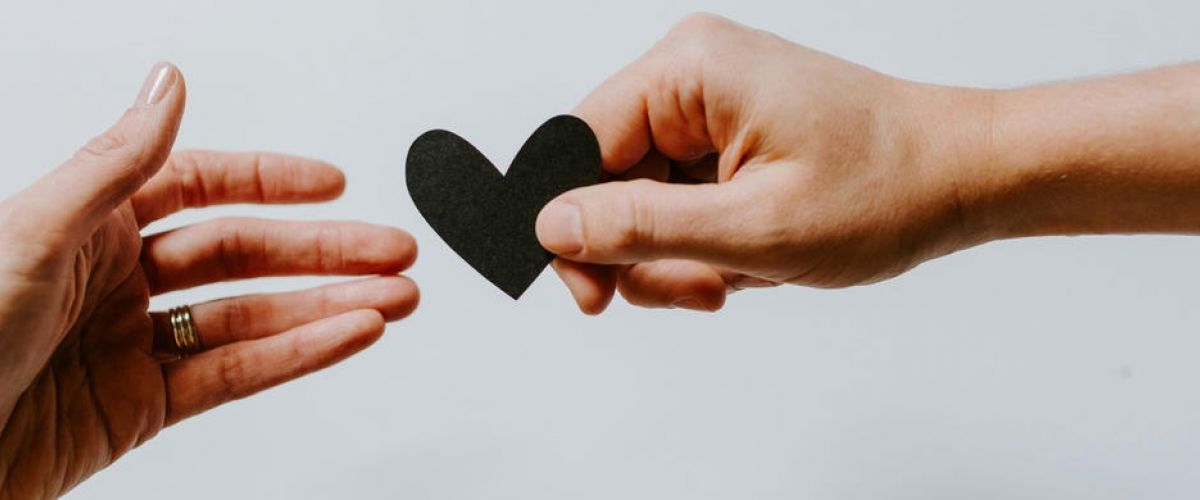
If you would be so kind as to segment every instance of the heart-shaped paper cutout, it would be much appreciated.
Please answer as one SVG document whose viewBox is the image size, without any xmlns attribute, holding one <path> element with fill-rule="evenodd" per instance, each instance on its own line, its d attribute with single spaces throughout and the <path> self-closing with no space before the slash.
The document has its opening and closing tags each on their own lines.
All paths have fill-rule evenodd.
<svg viewBox="0 0 1200 500">
<path fill-rule="evenodd" d="M 550 119 L 536 130 L 519 151 L 505 175 L 501 174 L 489 160 L 467 141 L 447 130 L 431 130 L 417 138 L 408 152 L 406 175 L 408 191 L 420 213 L 446 243 L 482 275 L 514 299 L 518 299 L 554 257 L 538 243 L 534 228 L 537 215 L 549 201 L 568 190 L 598 182 L 601 170 L 600 149 L 595 135 L 585 122 L 573 116 L 563 115 Z"/>
</svg>

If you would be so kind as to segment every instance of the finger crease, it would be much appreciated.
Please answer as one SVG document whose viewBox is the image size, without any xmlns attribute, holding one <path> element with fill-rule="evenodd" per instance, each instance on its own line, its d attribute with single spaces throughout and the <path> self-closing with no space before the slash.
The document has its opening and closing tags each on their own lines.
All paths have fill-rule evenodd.
<svg viewBox="0 0 1200 500">
<path fill-rule="evenodd" d="M 230 352 L 218 358 L 220 359 L 217 369 L 217 380 L 220 385 L 219 392 L 225 396 L 223 399 L 230 400 L 241 399 L 244 395 L 235 381 L 243 377 L 244 373 L 244 365 L 240 358 Z"/>
<path fill-rule="evenodd" d="M 253 181 L 252 183 L 255 189 L 255 195 L 258 203 L 263 203 L 267 202 L 267 198 L 262 171 L 262 154 L 255 153 L 252 158 L 251 165 L 251 169 L 253 177 Z"/>
</svg>

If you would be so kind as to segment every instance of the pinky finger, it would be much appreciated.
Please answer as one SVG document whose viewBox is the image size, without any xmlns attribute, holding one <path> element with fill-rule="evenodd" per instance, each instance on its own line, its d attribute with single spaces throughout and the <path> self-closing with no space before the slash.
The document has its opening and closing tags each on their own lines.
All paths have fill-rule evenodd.
<svg viewBox="0 0 1200 500">
<path fill-rule="evenodd" d="M 728 287 L 726 277 L 721 271 L 707 264 L 695 261 L 678 259 L 664 259 L 656 261 L 635 264 L 623 270 L 618 276 L 618 289 L 628 302 L 636 306 L 655 308 L 681 308 L 699 311 L 712 312 L 719 310 L 725 303 Z"/>
<path fill-rule="evenodd" d="M 234 343 L 166 364 L 164 374 L 167 391 L 167 426 L 230 401 L 236 400 L 330 366 L 369 346 L 381 336 L 385 327 L 384 318 L 375 310 L 357 310 L 310 323 L 270 337 Z"/>
<path fill-rule="evenodd" d="M 604 311 L 610 303 L 615 293 L 616 285 L 616 266 L 579 263 L 556 257 L 551 264 L 554 269 L 571 293 L 581 311 L 589 315 L 596 315 Z"/>
</svg>

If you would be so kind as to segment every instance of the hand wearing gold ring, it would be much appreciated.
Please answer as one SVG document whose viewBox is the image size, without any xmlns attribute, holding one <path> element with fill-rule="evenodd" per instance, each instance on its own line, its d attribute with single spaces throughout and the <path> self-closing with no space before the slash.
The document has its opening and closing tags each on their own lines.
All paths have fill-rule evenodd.
<svg viewBox="0 0 1200 500">
<path fill-rule="evenodd" d="M 190 356 L 201 351 L 202 347 L 199 340 L 198 330 L 193 319 L 190 306 L 185 305 L 173 308 L 167 313 L 177 356 L 181 358 Z"/>
<path fill-rule="evenodd" d="M 185 104 L 184 80 L 174 66 L 156 65 L 132 107 L 114 127 L 84 147 L 72 159 L 24 191 L 0 203 L 0 498 L 56 497 L 172 423 L 332 364 L 370 345 L 383 333 L 385 322 L 402 318 L 415 308 L 419 295 L 413 282 L 398 274 L 413 262 L 417 250 L 412 237 L 397 229 L 352 222 L 288 222 L 253 219 L 221 219 L 142 237 L 144 226 L 179 210 L 228 203 L 293 203 L 329 200 L 341 194 L 345 180 L 338 169 L 321 162 L 273 154 L 171 151 Z M 148 313 L 150 296 L 216 282 L 268 275 L 374 275 L 363 280 L 286 293 L 227 298 L 166 313 Z"/>
</svg>

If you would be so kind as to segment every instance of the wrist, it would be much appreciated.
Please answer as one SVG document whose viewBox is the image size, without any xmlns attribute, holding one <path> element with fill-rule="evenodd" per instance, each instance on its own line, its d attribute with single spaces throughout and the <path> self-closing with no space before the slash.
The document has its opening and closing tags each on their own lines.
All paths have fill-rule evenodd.
<svg viewBox="0 0 1200 500">
<path fill-rule="evenodd" d="M 913 155 L 912 162 L 921 174 L 919 183 L 936 208 L 939 229 L 934 237 L 939 247 L 934 253 L 948 253 L 998 238 L 998 231 L 988 209 L 988 193 L 999 184 L 988 167 L 992 160 L 992 131 L 997 91 L 932 85 L 905 82 L 902 100 L 908 104 L 908 114 L 903 125 L 912 131 Z"/>
</svg>

